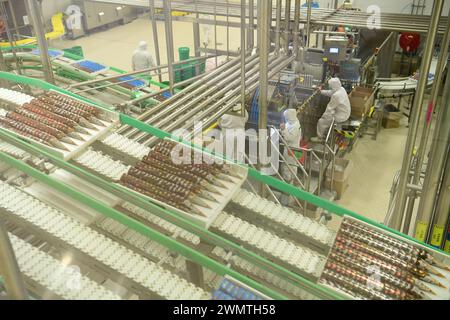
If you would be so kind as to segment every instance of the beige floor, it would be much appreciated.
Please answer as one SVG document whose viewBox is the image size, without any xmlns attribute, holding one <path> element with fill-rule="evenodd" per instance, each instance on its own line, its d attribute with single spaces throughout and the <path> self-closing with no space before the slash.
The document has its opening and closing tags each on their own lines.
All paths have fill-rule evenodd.
<svg viewBox="0 0 450 320">
<path fill-rule="evenodd" d="M 58 48 L 65 48 L 75 46 L 82 46 L 86 57 L 93 60 L 128 71 L 131 69 L 131 59 L 133 52 L 137 47 L 139 42 L 143 40 L 147 41 L 149 46 L 149 51 L 155 58 L 155 51 L 152 33 L 152 25 L 150 20 L 142 18 L 125 25 L 115 27 L 106 31 L 97 32 L 88 36 L 73 41 L 65 40 L 56 40 L 51 43 L 52 46 Z M 173 26 L 175 56 L 175 60 L 179 61 L 177 49 L 180 47 L 190 47 L 192 57 L 194 44 L 192 23 L 174 21 Z M 227 50 L 227 42 L 230 50 L 237 51 L 240 46 L 240 29 L 230 28 L 228 35 L 225 27 L 217 27 L 217 44 L 218 49 Z M 163 22 L 158 21 L 157 24 L 161 61 L 162 65 L 167 62 L 166 45 L 166 41 Z M 209 34 L 210 49 L 214 49 L 215 29 L 211 28 Z M 200 27 L 201 42 L 205 42 L 205 29 Z"/>
<path fill-rule="evenodd" d="M 399 129 L 383 129 L 376 141 L 367 136 L 360 140 L 348 158 L 354 162 L 354 169 L 350 176 L 350 187 L 339 202 L 342 206 L 378 221 L 383 220 L 387 210 L 389 198 L 389 192 L 395 172 L 400 169 L 406 137 L 407 130 L 404 123 Z M 75 41 L 55 41 L 51 46 L 63 48 L 78 45 L 82 46 L 87 58 L 126 70 L 130 70 L 130 62 L 132 53 L 140 40 L 148 40 L 150 52 L 154 53 L 151 24 L 149 20 L 139 19 L 126 25 L 113 28 L 107 31 L 99 32 Z M 186 46 L 193 48 L 192 24 L 174 21 L 174 44 L 175 48 Z M 158 22 L 158 29 L 161 52 L 162 63 L 166 62 L 166 50 L 164 32 L 164 26 L 162 22 Z M 230 29 L 230 50 L 236 50 L 239 46 L 239 31 Z M 226 49 L 227 37 L 226 28 L 218 28 L 218 36 L 219 48 Z M 210 39 L 214 40 L 214 28 Z"/>
</svg>

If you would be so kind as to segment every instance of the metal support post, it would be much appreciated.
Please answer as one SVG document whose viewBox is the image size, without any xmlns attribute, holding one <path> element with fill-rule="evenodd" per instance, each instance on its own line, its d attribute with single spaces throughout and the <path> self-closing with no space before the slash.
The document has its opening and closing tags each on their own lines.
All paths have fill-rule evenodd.
<svg viewBox="0 0 450 320">
<path fill-rule="evenodd" d="M 55 84 L 55 81 L 52 67 L 49 55 L 48 54 L 48 46 L 47 41 L 45 37 L 45 31 L 42 19 L 41 18 L 41 9 L 39 4 L 37 0 L 27 0 L 27 5 L 29 12 L 30 19 L 33 26 L 34 32 L 36 36 L 39 49 L 44 75 L 46 81 L 52 84 Z"/>
<path fill-rule="evenodd" d="M 174 56 L 173 48 L 174 50 L 173 41 L 172 18 L 172 11 L 171 0 L 163 0 L 164 8 L 165 23 L 166 43 L 167 55 L 169 75 L 169 84 L 170 92 L 173 96 L 174 90 L 173 92 L 174 78 L 174 70 L 173 66 Z"/>
<path fill-rule="evenodd" d="M 432 117 L 437 101 L 443 78 L 444 69 L 446 64 L 448 52 L 448 48 L 450 41 L 450 20 L 448 20 L 447 31 L 443 36 L 441 44 L 441 49 L 436 67 L 435 78 L 432 86 L 430 98 L 428 105 L 427 115 L 424 120 L 423 130 L 422 130 L 419 148 L 416 157 L 415 171 L 412 180 L 412 184 L 418 185 L 420 180 L 425 154 L 427 147 L 432 121 Z M 403 229 L 403 233 L 408 233 L 410 228 L 411 220 L 415 202 L 418 193 L 412 190 L 405 216 L 405 221 Z M 449 12 L 449 18 L 450 16 L 450 10 Z"/>
<path fill-rule="evenodd" d="M 312 4 L 312 0 L 307 0 L 307 14 L 306 33 L 306 47 L 309 48 L 310 44 L 311 26 L 311 22 Z"/>
<path fill-rule="evenodd" d="M 286 0 L 285 15 L 285 32 L 286 40 L 284 50 L 285 48 L 285 54 L 287 55 L 289 52 L 290 31 L 290 22 L 291 4 L 291 0 Z"/>
<path fill-rule="evenodd" d="M 19 267 L 16 260 L 15 255 L 6 230 L 3 225 L 3 223 L 0 219 L 0 275 L 4 277 L 5 287 L 8 295 L 11 299 L 20 300 L 26 300 L 28 296 L 25 287 Z"/>
<path fill-rule="evenodd" d="M 244 117 L 245 115 L 245 94 L 246 90 L 245 81 L 246 81 L 245 76 L 245 70 L 246 44 L 246 34 L 245 30 L 246 18 L 246 0 L 241 0 L 241 116 Z"/>
<path fill-rule="evenodd" d="M 276 24 L 275 43 L 275 51 L 277 55 L 278 55 L 280 51 L 280 47 L 281 29 L 282 7 L 282 0 L 277 0 L 276 11 Z"/>
<path fill-rule="evenodd" d="M 414 236 L 419 240 L 426 241 L 429 235 L 429 226 L 430 226 L 438 192 L 448 153 L 450 130 L 450 69 L 448 70 L 446 83 L 444 89 L 445 93 L 442 100 L 442 105 L 439 109 L 436 126 L 434 131 L 431 149 L 424 181 L 416 220 Z"/>
<path fill-rule="evenodd" d="M 443 5 L 443 0 L 435 0 L 434 2 L 431 21 L 427 40 L 420 70 L 420 74 L 426 76 L 420 76 L 416 96 L 412 110 L 410 128 L 408 133 L 402 165 L 399 184 L 399 189 L 392 222 L 392 227 L 395 229 L 400 230 L 402 225 L 403 215 L 405 210 L 408 193 L 407 185 L 408 181 L 409 173 L 413 156 L 414 142 L 418 128 L 420 116 L 423 106 L 424 95 L 428 80 L 428 75 L 433 54 L 433 50 L 438 28 Z"/>
<path fill-rule="evenodd" d="M 299 49 L 299 35 L 300 13 L 301 0 L 295 0 L 294 18 L 293 37 L 293 53 L 297 60 L 298 57 Z"/>
<path fill-rule="evenodd" d="M 155 5 L 154 0 L 149 0 L 150 10 L 150 18 L 152 22 L 153 44 L 154 42 L 155 53 L 156 63 L 158 66 L 161 65 L 160 53 L 159 44 L 159 40 L 157 27 L 157 23 L 155 17 Z M 162 82 L 162 77 L 161 73 L 158 74 L 159 82 Z"/>
<path fill-rule="evenodd" d="M 254 4 L 254 0 L 249 0 L 249 26 L 247 34 L 247 45 L 250 50 L 252 50 L 254 46 L 254 8 L 255 10 Z"/>
<path fill-rule="evenodd" d="M 449 218 L 450 208 L 450 158 L 447 154 L 447 163 L 444 169 L 444 174 L 440 188 L 440 190 L 437 197 L 435 214 L 431 226 L 427 242 L 433 246 L 439 248 L 443 248 L 446 241 L 445 237 L 447 224 Z M 450 152 L 449 148 L 447 152 Z"/>
</svg>

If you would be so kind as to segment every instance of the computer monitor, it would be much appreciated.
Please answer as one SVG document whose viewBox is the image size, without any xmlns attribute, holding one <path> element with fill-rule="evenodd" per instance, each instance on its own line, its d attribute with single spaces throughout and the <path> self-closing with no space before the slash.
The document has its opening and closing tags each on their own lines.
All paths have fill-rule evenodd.
<svg viewBox="0 0 450 320">
<path fill-rule="evenodd" d="M 339 48 L 330 48 L 329 51 L 330 53 L 335 54 L 339 54 Z"/>
</svg>

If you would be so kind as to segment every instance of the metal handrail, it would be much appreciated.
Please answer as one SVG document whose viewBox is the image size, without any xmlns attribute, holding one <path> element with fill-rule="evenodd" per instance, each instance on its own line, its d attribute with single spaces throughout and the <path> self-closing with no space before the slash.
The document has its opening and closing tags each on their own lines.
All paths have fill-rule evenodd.
<svg viewBox="0 0 450 320">
<path fill-rule="evenodd" d="M 280 206 L 281 204 L 278 199 L 270 188 L 267 184 L 264 184 L 264 185 L 269 193 L 275 200 Z M 251 162 L 247 155 L 244 152 L 244 157 L 246 160 L 246 161 L 252 168 L 256 170 L 256 168 Z M 252 190 L 255 194 L 259 194 L 258 193 L 251 184 L 251 183 L 248 184 L 251 186 Z M 248 181 L 248 180 L 249 179 L 245 180 Z"/>
</svg>

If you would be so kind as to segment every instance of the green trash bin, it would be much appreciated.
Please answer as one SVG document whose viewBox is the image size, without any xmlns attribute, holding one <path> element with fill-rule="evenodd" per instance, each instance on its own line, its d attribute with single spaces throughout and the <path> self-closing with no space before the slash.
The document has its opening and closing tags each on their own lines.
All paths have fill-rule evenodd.
<svg viewBox="0 0 450 320">
<path fill-rule="evenodd" d="M 190 58 L 190 49 L 187 47 L 180 47 L 178 50 L 179 54 L 179 57 L 180 61 L 187 60 Z"/>
</svg>

